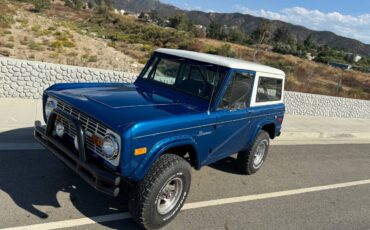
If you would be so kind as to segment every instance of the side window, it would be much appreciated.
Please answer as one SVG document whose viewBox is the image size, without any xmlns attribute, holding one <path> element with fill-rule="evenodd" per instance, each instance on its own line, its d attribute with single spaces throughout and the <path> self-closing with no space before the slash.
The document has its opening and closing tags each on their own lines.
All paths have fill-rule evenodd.
<svg viewBox="0 0 370 230">
<path fill-rule="evenodd" d="M 256 102 L 265 102 L 276 101 L 280 101 L 282 96 L 282 79 L 278 79 L 265 77 L 261 77 L 260 76 L 258 85 L 257 92 Z"/>
<path fill-rule="evenodd" d="M 248 105 L 247 105 L 249 97 L 250 97 L 252 80 L 254 75 L 249 73 L 237 72 L 236 72 L 229 81 L 224 96 L 223 95 L 222 101 L 218 109 L 222 109 L 239 110 L 247 108 Z"/>
</svg>

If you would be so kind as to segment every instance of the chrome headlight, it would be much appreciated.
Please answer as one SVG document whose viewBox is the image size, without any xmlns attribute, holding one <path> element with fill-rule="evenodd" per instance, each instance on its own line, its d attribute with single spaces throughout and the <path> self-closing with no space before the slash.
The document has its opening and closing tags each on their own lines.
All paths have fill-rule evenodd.
<svg viewBox="0 0 370 230">
<path fill-rule="evenodd" d="M 57 108 L 57 101 L 51 98 L 48 98 L 46 103 L 45 106 L 45 115 L 46 119 L 48 119 L 53 110 Z"/>
<path fill-rule="evenodd" d="M 102 151 L 104 155 L 107 159 L 111 160 L 115 159 L 118 156 L 119 152 L 119 144 L 116 138 L 116 137 L 111 134 L 108 134 L 108 135 L 104 137 L 102 148 Z"/>
<path fill-rule="evenodd" d="M 64 133 L 65 133 L 65 129 L 63 123 L 59 122 L 56 122 L 55 125 L 55 129 L 56 133 L 59 137 L 63 137 Z"/>
</svg>

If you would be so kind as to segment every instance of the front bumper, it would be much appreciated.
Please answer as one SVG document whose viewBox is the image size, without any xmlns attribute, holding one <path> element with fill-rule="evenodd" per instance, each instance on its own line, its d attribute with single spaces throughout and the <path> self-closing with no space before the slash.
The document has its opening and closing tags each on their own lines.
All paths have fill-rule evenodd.
<svg viewBox="0 0 370 230">
<path fill-rule="evenodd" d="M 102 167 L 98 167 L 98 165 L 88 160 L 86 156 L 85 143 L 85 131 L 81 126 L 79 121 L 62 110 L 56 109 L 50 115 L 46 128 L 41 126 L 41 121 L 36 121 L 35 123 L 34 136 L 37 141 L 50 151 L 69 167 L 84 179 L 89 184 L 97 190 L 108 195 L 116 197 L 120 193 L 119 185 L 121 181 L 120 176 Z M 69 147 L 61 142 L 59 138 L 53 136 L 55 121 L 58 116 L 62 117 L 70 121 L 74 126 L 76 130 L 78 143 L 78 151 Z"/>
</svg>

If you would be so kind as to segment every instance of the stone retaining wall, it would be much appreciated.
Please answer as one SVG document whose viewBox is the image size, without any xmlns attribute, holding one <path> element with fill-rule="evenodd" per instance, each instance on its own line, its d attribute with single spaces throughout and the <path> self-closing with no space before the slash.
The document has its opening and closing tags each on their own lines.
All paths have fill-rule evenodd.
<svg viewBox="0 0 370 230">
<path fill-rule="evenodd" d="M 0 98 L 40 98 L 44 89 L 56 83 L 63 82 L 133 82 L 138 74 L 90 68 L 53 64 L 39 62 L 29 61 L 0 57 Z M 318 116 L 356 118 L 361 118 L 370 119 L 370 101 L 341 98 L 292 92 L 285 92 L 285 99 L 287 114 Z"/>
<path fill-rule="evenodd" d="M 318 116 L 329 117 L 352 118 L 361 118 L 370 119 L 370 101 L 364 100 L 359 100 L 344 98 L 318 95 L 302 93 L 292 92 L 285 92 L 285 97 L 286 111 L 288 114 L 299 115 Z"/>
<path fill-rule="evenodd" d="M 46 63 L 40 62 L 22 60 L 0 57 L 0 97 L 15 98 L 32 98 L 36 99 L 40 98 L 44 89 L 56 83 L 65 82 L 133 82 L 136 77 L 136 74 L 98 69 L 72 66 Z"/>
</svg>

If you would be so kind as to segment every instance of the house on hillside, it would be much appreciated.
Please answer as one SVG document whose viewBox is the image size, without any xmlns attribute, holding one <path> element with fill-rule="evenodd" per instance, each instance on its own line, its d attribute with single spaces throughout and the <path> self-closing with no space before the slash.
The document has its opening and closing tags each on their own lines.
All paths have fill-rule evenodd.
<svg viewBox="0 0 370 230">
<path fill-rule="evenodd" d="M 313 61 L 316 57 L 311 54 L 313 53 L 308 53 L 307 52 L 306 57 L 309 61 Z"/>
<path fill-rule="evenodd" d="M 114 13 L 117 14 L 125 15 L 126 11 L 122 9 L 121 10 L 115 9 L 114 8 Z"/>
<path fill-rule="evenodd" d="M 194 25 L 196 29 L 206 29 L 206 27 L 202 25 L 198 24 L 197 24 L 195 25 Z"/>
<path fill-rule="evenodd" d="M 359 55 L 355 55 L 354 57 L 354 61 L 355 63 L 359 62 L 362 58 L 363 57 Z"/>
<path fill-rule="evenodd" d="M 340 68 L 344 70 L 351 70 L 353 66 L 349 64 L 340 63 L 332 62 L 327 63 L 331 66 L 338 68 Z"/>
<path fill-rule="evenodd" d="M 348 60 L 349 61 L 352 63 L 356 63 L 360 61 L 362 58 L 363 57 L 357 54 L 349 53 L 345 53 L 347 55 L 346 57 Z"/>
<path fill-rule="evenodd" d="M 149 14 L 150 13 L 144 12 L 140 13 L 140 14 L 138 18 L 140 21 L 147 22 L 152 22 L 152 20 Z"/>
</svg>

